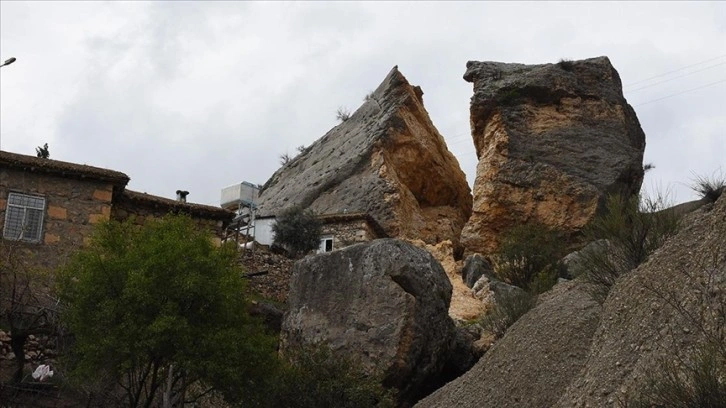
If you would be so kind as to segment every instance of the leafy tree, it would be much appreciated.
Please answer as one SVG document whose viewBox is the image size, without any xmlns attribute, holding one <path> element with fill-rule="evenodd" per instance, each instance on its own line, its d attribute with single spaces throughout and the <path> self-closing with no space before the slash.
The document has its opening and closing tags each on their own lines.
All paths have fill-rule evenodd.
<svg viewBox="0 0 726 408">
<path fill-rule="evenodd" d="M 189 402 L 214 390 L 220 391 L 229 401 L 240 400 L 275 364 L 274 341 L 264 334 L 260 323 L 249 317 L 243 277 L 235 262 L 235 249 L 228 246 L 217 247 L 208 235 L 198 229 L 188 216 L 170 216 L 147 222 L 143 227 L 112 221 L 101 224 L 96 231 L 89 246 L 80 251 L 59 273 L 59 293 L 67 308 L 64 317 L 76 339 L 70 363 L 76 378 L 88 380 L 107 378 L 116 384 L 109 394 L 119 396 L 119 403 L 129 407 L 152 406 L 179 406 L 181 400 Z"/>
<path fill-rule="evenodd" d="M 38 158 L 44 158 L 46 159 L 50 157 L 48 145 L 46 142 L 42 147 L 38 146 L 37 148 L 36 146 L 36 153 Z"/>
<path fill-rule="evenodd" d="M 321 229 L 321 224 L 313 212 L 309 210 L 304 210 L 299 207 L 291 207 L 277 217 L 276 222 L 273 226 L 273 231 L 275 235 L 274 243 L 288 249 L 292 257 L 296 257 L 300 254 L 306 253 L 314 249 L 318 248 Z"/>
</svg>

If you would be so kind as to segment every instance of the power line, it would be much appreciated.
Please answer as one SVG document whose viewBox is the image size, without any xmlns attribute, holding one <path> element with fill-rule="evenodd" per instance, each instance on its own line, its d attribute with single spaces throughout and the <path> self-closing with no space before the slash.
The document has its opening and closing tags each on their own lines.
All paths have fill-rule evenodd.
<svg viewBox="0 0 726 408">
<path fill-rule="evenodd" d="M 708 87 L 721 83 L 726 82 L 726 79 L 722 79 L 722 80 L 703 85 L 698 87 L 689 89 L 669 95 L 656 99 L 640 103 L 632 106 L 640 106 L 648 104 L 654 102 L 662 100 L 690 92 Z"/>
<path fill-rule="evenodd" d="M 724 54 L 719 56 L 689 65 L 670 71 L 660 74 L 647 78 L 637 81 L 630 83 L 624 85 L 629 86 L 645 82 L 653 79 L 662 77 L 677 72 L 696 66 L 701 65 L 705 63 L 717 60 L 726 57 L 726 54 Z"/>
<path fill-rule="evenodd" d="M 726 61 L 711 66 L 680 75 L 659 81 L 631 90 L 627 90 L 628 93 L 630 93 L 638 91 L 663 83 L 687 76 L 717 67 L 719 66 L 726 65 Z"/>
</svg>

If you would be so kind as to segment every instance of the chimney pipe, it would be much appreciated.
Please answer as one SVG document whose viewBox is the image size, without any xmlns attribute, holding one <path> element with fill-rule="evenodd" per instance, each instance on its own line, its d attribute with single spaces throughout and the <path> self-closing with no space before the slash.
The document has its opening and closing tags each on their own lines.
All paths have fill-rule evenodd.
<svg viewBox="0 0 726 408">
<path fill-rule="evenodd" d="M 177 201 L 184 203 L 186 203 L 186 196 L 190 193 L 187 191 L 178 190 L 176 191 L 177 197 Z"/>
</svg>

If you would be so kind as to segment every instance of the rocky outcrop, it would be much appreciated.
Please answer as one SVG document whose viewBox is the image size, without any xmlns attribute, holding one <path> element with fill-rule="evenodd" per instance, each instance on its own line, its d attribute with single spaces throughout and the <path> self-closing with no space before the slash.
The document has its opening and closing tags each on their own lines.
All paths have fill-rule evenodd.
<svg viewBox="0 0 726 408">
<path fill-rule="evenodd" d="M 647 262 L 618 279 L 602 306 L 593 300 L 590 288 L 579 279 L 557 285 L 536 307 L 514 324 L 471 370 L 420 402 L 416 407 L 621 407 L 636 399 L 666 372 L 678 377 L 678 384 L 687 384 L 691 379 L 680 376 L 686 371 L 665 371 L 664 364 L 681 369 L 683 364 L 699 367 L 694 361 L 700 350 L 711 350 L 711 367 L 700 365 L 723 377 L 722 356 L 712 350 L 723 350 L 726 331 L 723 320 L 726 313 L 726 198 L 721 198 L 714 204 L 707 204 L 683 218 L 679 232 L 652 254 Z"/>
<path fill-rule="evenodd" d="M 284 316 L 281 339 L 282 351 L 302 345 L 325 342 L 337 353 L 360 358 L 362 365 L 370 372 L 382 371 L 385 375 L 384 384 L 399 389 L 403 401 L 414 401 L 440 373 L 453 346 L 455 333 L 454 325 L 447 313 L 451 296 L 452 287 L 443 269 L 428 252 L 403 241 L 392 239 L 384 239 L 351 246 L 344 249 L 302 259 L 294 265 L 288 302 L 289 309 Z"/>
<path fill-rule="evenodd" d="M 424 107 L 421 88 L 410 85 L 395 66 L 377 89 L 367 97 L 365 103 L 346 120 L 334 128 L 274 173 L 264 186 L 259 197 L 259 215 L 273 215 L 286 208 L 295 205 L 310 209 L 320 214 L 360 212 L 370 214 L 385 230 L 389 237 L 421 239 L 428 243 L 436 243 L 448 239 L 458 244 L 460 232 L 471 212 L 471 196 L 470 189 L 455 157 L 448 150 L 442 137 L 432 123 Z"/>
<path fill-rule="evenodd" d="M 464 80 L 473 83 L 474 93 L 471 102 L 471 128 L 479 162 L 473 190 L 473 214 L 462 232 L 461 241 L 470 252 L 490 253 L 496 249 L 501 234 L 513 225 L 534 221 L 568 232 L 576 231 L 589 222 L 603 205 L 606 194 L 632 195 L 639 192 L 643 177 L 642 159 L 645 146 L 645 137 L 634 111 L 624 98 L 619 76 L 606 56 L 579 61 L 563 61 L 557 64 L 529 65 L 491 62 L 468 62 Z"/>
<path fill-rule="evenodd" d="M 450 241 L 443 241 L 437 244 L 427 244 L 419 240 L 412 240 L 407 241 L 418 247 L 426 250 L 440 263 L 447 275 L 452 286 L 452 295 L 449 310 L 449 316 L 456 322 L 467 322 L 478 319 L 485 312 L 487 305 L 479 298 L 475 294 L 466 284 L 461 278 L 462 260 L 457 261 L 455 258 L 453 243 Z"/>
<path fill-rule="evenodd" d="M 463 281 L 469 288 L 473 288 L 477 281 L 484 275 L 493 276 L 493 268 L 490 262 L 482 256 L 477 253 L 466 258 L 464 265 L 461 272 Z"/>
<path fill-rule="evenodd" d="M 585 285 L 579 282 L 570 282 L 558 285 L 539 302 L 537 306 L 513 325 L 502 338 L 489 349 L 473 368 L 420 402 L 415 406 L 420 408 L 467 407 L 551 407 L 584 366 L 592 337 L 597 327 L 601 310 L 600 305 L 592 300 Z"/>
<path fill-rule="evenodd" d="M 595 335 L 586 365 L 556 406 L 563 407 L 615 407 L 646 390 L 648 383 L 664 373 L 663 362 L 692 362 L 698 344 L 704 344 L 709 338 L 718 342 L 715 347 L 723 351 L 726 346 L 726 327 L 723 322 L 726 317 L 726 198 L 721 197 L 715 204 L 707 204 L 684 218 L 679 232 L 654 253 L 647 262 L 617 281 L 604 303 L 601 323 Z M 713 362 L 720 365 L 721 380 L 726 370 L 715 353 Z"/>
</svg>

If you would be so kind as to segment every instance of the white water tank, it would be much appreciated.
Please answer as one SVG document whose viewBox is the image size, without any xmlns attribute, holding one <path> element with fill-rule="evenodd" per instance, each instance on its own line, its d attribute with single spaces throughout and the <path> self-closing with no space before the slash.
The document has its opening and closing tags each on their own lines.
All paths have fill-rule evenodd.
<svg viewBox="0 0 726 408">
<path fill-rule="evenodd" d="M 254 184 L 245 181 L 222 189 L 221 196 L 221 207 L 230 210 L 237 210 L 240 206 L 247 207 L 251 207 L 258 201 L 259 188 Z"/>
</svg>

